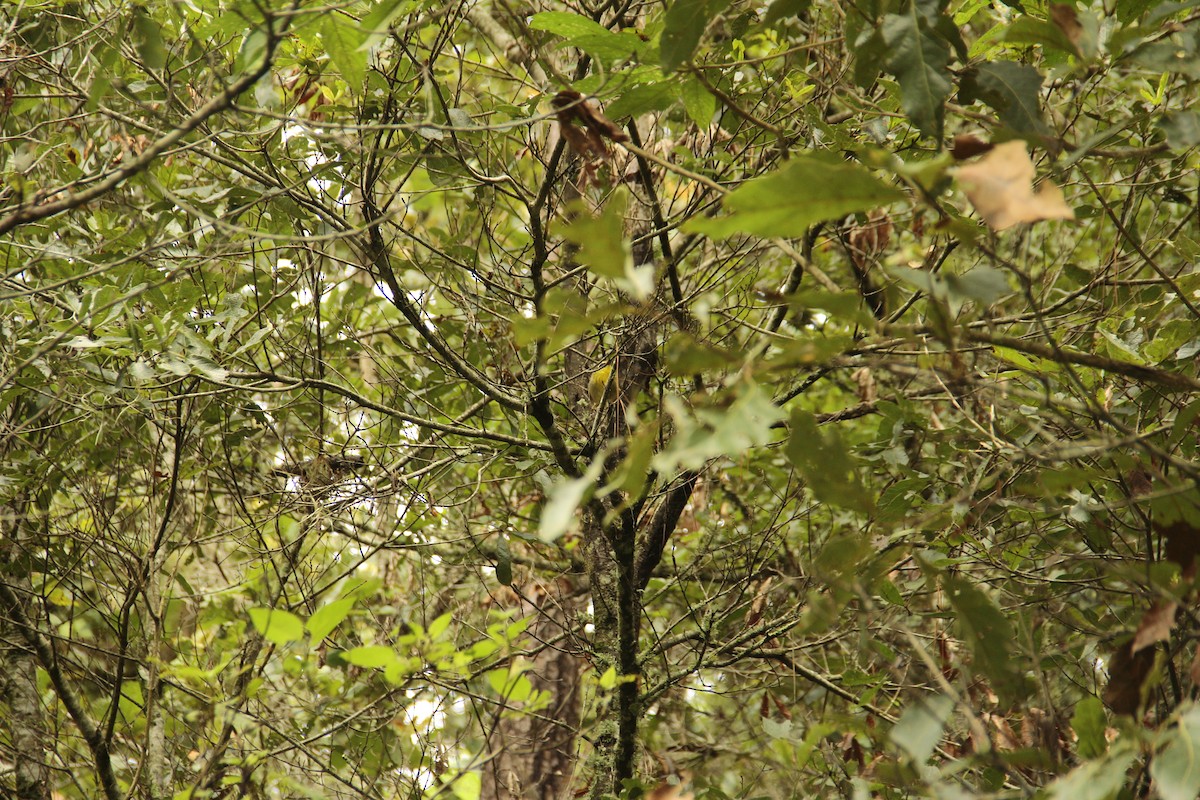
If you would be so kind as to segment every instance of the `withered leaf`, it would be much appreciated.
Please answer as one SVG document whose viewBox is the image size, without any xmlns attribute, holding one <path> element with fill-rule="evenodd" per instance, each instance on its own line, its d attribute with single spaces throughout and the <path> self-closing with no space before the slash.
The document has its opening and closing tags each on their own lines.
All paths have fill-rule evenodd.
<svg viewBox="0 0 1200 800">
<path fill-rule="evenodd" d="M 968 197 L 986 223 L 995 230 L 1003 230 L 1019 223 L 1051 219 L 1074 219 L 1074 211 L 1066 204 L 1061 189 L 1045 180 L 1036 192 L 1033 186 L 1035 168 L 1023 141 L 1010 141 L 997 146 L 975 163 L 956 169 L 956 176 Z"/>
<path fill-rule="evenodd" d="M 1063 3 L 1054 3 L 1050 5 L 1049 16 L 1054 25 L 1060 29 L 1078 51 L 1080 45 L 1080 41 L 1084 31 L 1082 26 L 1078 19 L 1076 9 L 1071 5 Z"/>
<path fill-rule="evenodd" d="M 1165 558 L 1180 565 L 1183 577 L 1189 580 L 1195 576 L 1197 568 L 1196 560 L 1200 553 L 1200 530 L 1186 520 L 1178 520 L 1167 525 L 1155 524 L 1155 530 L 1165 538 Z"/>
<path fill-rule="evenodd" d="M 1132 640 L 1124 644 L 1114 653 L 1109 666 L 1110 677 L 1103 696 L 1104 701 L 1115 713 L 1132 715 L 1137 713 L 1142 701 L 1142 687 L 1153 668 L 1155 658 L 1153 649 L 1144 649 L 1136 653 L 1131 650 Z"/>
<path fill-rule="evenodd" d="M 993 149 L 994 145 L 970 134 L 960 134 L 955 136 L 951 149 L 951 156 L 957 160 L 964 160 L 988 152 Z"/>
<path fill-rule="evenodd" d="M 1174 626 L 1178 609 L 1178 603 L 1171 601 L 1158 601 L 1143 616 L 1131 645 L 1131 650 L 1135 654 L 1161 641 L 1167 641 Z"/>
<path fill-rule="evenodd" d="M 629 138 L 620 127 L 608 119 L 588 100 L 575 90 L 564 90 L 557 93 L 552 101 L 559 122 L 565 126 L 571 123 L 577 123 L 586 127 L 590 133 L 617 142 L 626 142 Z"/>
</svg>

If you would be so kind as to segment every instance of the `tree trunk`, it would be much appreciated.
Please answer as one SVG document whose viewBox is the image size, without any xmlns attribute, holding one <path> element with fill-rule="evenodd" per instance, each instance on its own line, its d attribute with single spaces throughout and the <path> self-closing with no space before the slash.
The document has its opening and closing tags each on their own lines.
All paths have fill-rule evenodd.
<svg viewBox="0 0 1200 800">
<path fill-rule="evenodd" d="M 550 704 L 535 714 L 507 711 L 498 719 L 489 737 L 489 752 L 494 754 L 483 770 L 482 800 L 560 800 L 571 797 L 576 757 L 576 742 L 580 721 L 580 687 L 581 661 L 576 652 L 573 631 L 577 600 L 570 596 L 570 587 L 564 578 L 554 584 L 530 586 L 521 607 L 534 617 L 527 632 L 539 649 L 532 659 L 532 667 L 525 673 L 537 693 L 550 693 Z"/>
<path fill-rule="evenodd" d="M 18 610 L 6 606 L 0 610 L 0 698 L 6 710 L 6 728 L 14 769 L 15 786 L 11 786 L 15 800 L 47 800 L 50 796 L 49 771 L 45 755 L 45 744 L 48 740 L 37 684 L 37 657 L 25 644 L 25 637 L 15 627 L 14 618 L 31 619 L 29 599 L 32 595 L 29 577 L 26 514 L 29 503 L 22 499 L 6 508 L 0 524 L 0 579 L 11 589 L 6 595 L 22 605 Z"/>
</svg>

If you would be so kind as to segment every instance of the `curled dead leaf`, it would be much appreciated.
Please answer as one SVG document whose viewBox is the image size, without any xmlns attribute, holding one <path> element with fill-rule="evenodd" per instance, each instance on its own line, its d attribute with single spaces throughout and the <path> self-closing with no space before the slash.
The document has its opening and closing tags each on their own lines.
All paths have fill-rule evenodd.
<svg viewBox="0 0 1200 800">
<path fill-rule="evenodd" d="M 1074 211 L 1066 204 L 1061 189 L 1045 180 L 1035 192 L 1033 184 L 1036 172 L 1024 142 L 1012 141 L 997 146 L 975 163 L 956 169 L 956 177 L 967 196 L 986 223 L 995 230 L 1003 230 L 1020 223 L 1052 219 L 1074 220 Z"/>
<path fill-rule="evenodd" d="M 1168 640 L 1171 631 L 1174 627 L 1179 604 L 1172 601 L 1158 601 L 1143 616 L 1130 647 L 1133 654 L 1150 647 L 1159 642 Z"/>
</svg>

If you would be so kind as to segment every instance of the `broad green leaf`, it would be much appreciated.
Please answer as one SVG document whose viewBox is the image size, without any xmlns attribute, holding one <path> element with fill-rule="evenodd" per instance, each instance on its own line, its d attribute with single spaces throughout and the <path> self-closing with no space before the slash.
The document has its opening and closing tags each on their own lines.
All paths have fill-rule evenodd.
<svg viewBox="0 0 1200 800">
<path fill-rule="evenodd" d="M 355 602 L 352 598 L 345 598 L 330 603 L 320 608 L 310 616 L 306 626 L 312 641 L 318 643 L 331 633 L 349 614 Z"/>
<path fill-rule="evenodd" d="M 804 476 L 806 484 L 816 498 L 842 507 L 866 511 L 873 505 L 857 474 L 857 466 L 835 429 L 824 431 L 819 427 L 812 413 L 798 407 L 792 410 L 789 420 L 790 433 L 785 451 L 787 458 Z"/>
<path fill-rule="evenodd" d="M 426 633 L 430 640 L 436 641 L 442 638 L 449 629 L 453 619 L 452 613 L 448 612 L 441 615 L 430 623 Z"/>
<path fill-rule="evenodd" d="M 991 305 L 1003 297 L 1012 293 L 1005 274 L 999 270 L 989 266 L 979 266 L 961 275 L 946 273 L 945 278 L 947 291 L 951 297 L 960 297 L 978 301 L 986 305 Z"/>
<path fill-rule="evenodd" d="M 823 154 L 797 155 L 782 169 L 772 174 L 749 181 L 725 197 L 723 206 L 730 213 L 723 217 L 693 220 L 685 226 L 685 230 L 700 232 L 721 240 L 739 232 L 768 237 L 800 237 L 814 223 L 836 218 L 855 211 L 864 211 L 902 199 L 905 194 L 879 180 L 863 167 Z"/>
<path fill-rule="evenodd" d="M 400 660 L 398 655 L 392 648 L 381 645 L 367 645 L 353 648 L 342 653 L 341 657 L 347 662 L 353 665 L 368 668 L 385 668 L 396 663 Z"/>
<path fill-rule="evenodd" d="M 1008 61 L 986 62 L 973 66 L 963 78 L 959 93 L 960 100 L 967 105 L 979 100 L 997 111 L 1000 121 L 1009 128 L 1020 134 L 1039 135 L 1048 133 L 1048 128 L 1043 120 L 1040 105 L 1040 95 L 1043 78 L 1035 67 Z"/>
<path fill-rule="evenodd" d="M 1016 44 L 1036 44 L 1073 55 L 1078 51 L 1061 29 L 1046 20 L 1030 16 L 1022 16 L 1013 21 L 1004 32 L 1004 41 Z"/>
<path fill-rule="evenodd" d="M 651 112 L 664 110 L 671 107 L 679 98 L 680 93 L 678 85 L 672 80 L 663 79 L 659 81 L 631 87 L 621 92 L 618 98 L 606 106 L 606 114 L 615 121 L 628 117 L 635 117 Z"/>
<path fill-rule="evenodd" d="M 663 31 L 660 40 L 660 52 L 663 71 L 669 73 L 690 60 L 710 20 L 728 5 L 728 0 L 675 0 L 665 15 Z"/>
<path fill-rule="evenodd" d="M 578 14 L 568 12 L 547 11 L 534 14 L 529 23 L 529 27 L 534 30 L 546 31 L 567 38 L 590 36 L 612 37 L 618 35 L 593 20 Z"/>
<path fill-rule="evenodd" d="M 660 431 L 660 425 L 655 421 L 645 423 L 627 440 L 625 457 L 612 475 L 610 483 L 603 488 L 605 494 L 615 490 L 623 491 L 630 498 L 639 496 L 647 480 L 651 462 Z"/>
<path fill-rule="evenodd" d="M 1177 725 L 1169 728 L 1163 738 L 1166 742 L 1165 748 L 1154 757 L 1150 764 L 1150 772 L 1159 795 L 1164 800 L 1193 800 L 1200 795 L 1200 707 L 1192 705 L 1180 717 Z"/>
<path fill-rule="evenodd" d="M 950 44 L 931 28 L 913 3 L 905 15 L 890 14 L 885 17 L 879 30 L 887 52 L 885 69 L 897 77 L 901 90 L 901 104 L 909 119 L 923 134 L 940 139 L 944 120 L 944 103 L 951 93 L 952 87 L 948 66 L 951 56 Z"/>
<path fill-rule="evenodd" d="M 161 69 L 167 64 L 167 51 L 163 41 L 159 25 L 147 12 L 144 6 L 135 6 L 134 11 L 134 43 L 143 62 L 152 69 Z"/>
<path fill-rule="evenodd" d="M 664 360 L 668 373 L 677 377 L 694 375 L 714 371 L 724 371 L 744 361 L 744 354 L 736 353 L 698 339 L 689 334 L 680 332 L 672 336 L 663 347 Z"/>
<path fill-rule="evenodd" d="M 1089 695 L 1077 703 L 1070 724 L 1078 739 L 1077 752 L 1081 759 L 1091 759 L 1102 755 L 1108 749 L 1105 734 L 1107 723 L 1103 703 L 1098 697 Z"/>
<path fill-rule="evenodd" d="M 564 238 L 579 245 L 579 261 L 591 271 L 606 278 L 623 278 L 632 267 L 632 253 L 624 234 L 625 213 L 628 203 L 628 193 L 623 189 L 613 193 L 608 200 L 599 216 L 594 218 L 581 208 L 577 210 L 577 216 L 563 232 Z"/>
<path fill-rule="evenodd" d="M 943 578 L 946 594 L 955 611 L 966 641 L 972 652 L 976 669 L 990 680 L 994 689 L 1005 703 L 1015 702 L 1027 694 L 1028 686 L 1020 666 L 1022 662 L 1016 649 L 1017 639 L 1012 624 L 988 594 L 964 577 L 947 573 Z"/>
<path fill-rule="evenodd" d="M 366 38 L 361 28 L 336 14 L 330 13 L 325 15 L 321 30 L 321 37 L 330 58 L 353 93 L 358 94 L 361 90 L 366 76 L 368 53 L 362 46 Z"/>
<path fill-rule="evenodd" d="M 538 537 L 545 542 L 555 541 L 571 529 L 580 505 L 594 488 L 596 482 L 603 470 L 603 458 L 597 457 L 582 476 L 561 482 L 552 489 L 543 507 L 539 522 Z"/>
<path fill-rule="evenodd" d="M 1170 147 L 1174 150 L 1185 150 L 1200 145 L 1200 112 L 1188 111 L 1167 114 L 1158 122 L 1158 126 L 1163 132 Z"/>
<path fill-rule="evenodd" d="M 917 764 L 923 764 L 932 754 L 941 739 L 944 728 L 954 708 L 954 700 L 941 694 L 925 698 L 921 698 L 907 709 L 889 733 L 889 737 L 893 743 L 902 750 Z"/>
<path fill-rule="evenodd" d="M 773 0 L 769 7 L 763 20 L 763 24 L 769 26 L 786 19 L 798 17 L 808 11 L 812 4 L 812 0 Z"/>
<path fill-rule="evenodd" d="M 661 473 L 668 473 L 678 468 L 699 469 L 711 459 L 723 456 L 736 457 L 749 448 L 771 442 L 777 437 L 772 428 L 784 415 L 762 388 L 751 382 L 738 386 L 736 397 L 727 409 L 699 409 L 693 419 L 689 418 L 677 400 L 667 406 L 677 424 L 677 432 L 666 447 L 654 457 L 652 463 L 655 470 Z"/>
<path fill-rule="evenodd" d="M 239 74 L 256 71 L 261 65 L 268 41 L 267 32 L 261 25 L 248 32 L 245 36 L 236 58 L 234 67 L 235 73 Z"/>
<path fill-rule="evenodd" d="M 702 130 L 707 130 L 711 123 L 716 110 L 716 99 L 695 77 L 684 77 L 679 93 L 689 118 Z"/>
<path fill-rule="evenodd" d="M 1088 761 L 1055 781 L 1048 788 L 1048 795 L 1051 800 L 1112 800 L 1125 784 L 1127 771 L 1136 757 L 1136 752 L 1130 747 L 1121 747 L 1114 750 L 1104 757 Z"/>
<path fill-rule="evenodd" d="M 284 610 L 264 608 L 253 608 L 248 612 L 252 622 L 257 630 L 269 641 L 275 644 L 282 645 L 301 639 L 304 635 L 304 623 L 299 617 L 292 613 Z"/>
<path fill-rule="evenodd" d="M 379 0 L 371 11 L 362 19 L 361 28 L 366 37 L 361 46 L 365 49 L 373 46 L 386 35 L 387 31 L 393 20 L 411 7 L 409 0 Z"/>
<path fill-rule="evenodd" d="M 452 792 L 456 800 L 480 800 L 482 793 L 482 779 L 479 771 L 467 771 L 458 775 L 451 785 Z"/>
</svg>

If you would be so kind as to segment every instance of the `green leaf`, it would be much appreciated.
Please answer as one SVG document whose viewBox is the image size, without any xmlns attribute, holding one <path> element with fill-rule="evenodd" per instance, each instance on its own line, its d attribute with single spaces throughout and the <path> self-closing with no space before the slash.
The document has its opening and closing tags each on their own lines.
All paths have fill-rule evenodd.
<svg viewBox="0 0 1200 800">
<path fill-rule="evenodd" d="M 539 521 L 538 537 L 545 542 L 555 541 L 567 532 L 572 526 L 578 509 L 594 486 L 603 469 L 603 457 L 597 457 L 582 476 L 559 483 L 552 489 L 544 506 Z"/>
<path fill-rule="evenodd" d="M 948 65 L 951 55 L 949 43 L 930 28 L 924 17 L 918 13 L 916 4 L 911 4 L 906 15 L 886 15 L 879 30 L 888 56 L 884 69 L 897 77 L 901 91 L 901 105 L 912 123 L 924 134 L 940 139 L 944 120 L 944 102 L 949 97 L 952 87 Z"/>
<path fill-rule="evenodd" d="M 704 233 L 713 238 L 722 239 L 737 233 L 747 233 L 767 237 L 800 237 L 814 223 L 836 218 L 855 211 L 864 211 L 902 199 L 905 194 L 879 180 L 863 167 L 823 154 L 812 153 L 794 157 L 784 168 L 772 174 L 749 181 L 725 197 L 724 208 L 731 213 L 724 217 L 694 220 L 685 225 L 685 230 Z"/>
<path fill-rule="evenodd" d="M 1043 120 L 1040 105 L 1040 95 L 1043 78 L 1039 71 L 1032 66 L 1006 61 L 996 62 L 985 62 L 972 67 L 963 78 L 959 93 L 960 100 L 965 104 L 981 101 L 997 111 L 1001 123 L 1017 133 L 1044 135 L 1050 131 Z"/>
<path fill-rule="evenodd" d="M 1153 758 L 1150 765 L 1150 772 L 1160 797 L 1164 800 L 1192 800 L 1200 795 L 1200 707 L 1193 705 L 1180 716 L 1178 724 L 1168 730 L 1165 737 L 1166 747 Z"/>
<path fill-rule="evenodd" d="M 335 14 L 325 14 L 321 29 L 321 37 L 330 58 L 353 93 L 359 93 L 362 89 L 365 79 L 367 69 L 368 51 L 362 47 L 366 38 L 361 28 Z"/>
<path fill-rule="evenodd" d="M 1035 44 L 1072 55 L 1077 54 L 1077 50 L 1063 31 L 1049 21 L 1030 16 L 1022 16 L 1013 21 L 1004 32 L 1003 40 L 1008 43 L 1030 45 Z"/>
<path fill-rule="evenodd" d="M 1200 145 L 1200 112 L 1191 111 L 1165 114 L 1157 124 L 1164 134 L 1168 144 L 1173 151 L 1185 150 Z"/>
<path fill-rule="evenodd" d="M 917 764 L 923 764 L 932 754 L 940 740 L 947 721 L 954 708 L 954 701 L 949 697 L 942 695 L 920 699 L 906 710 L 889 733 L 889 737 L 894 744 L 901 749 Z"/>
<path fill-rule="evenodd" d="M 278 645 L 283 645 L 301 639 L 304 635 L 304 622 L 294 614 L 284 610 L 264 608 L 253 608 L 248 612 L 252 622 L 257 630 L 269 641 Z"/>
<path fill-rule="evenodd" d="M 167 64 L 167 51 L 162 38 L 160 27 L 150 16 L 144 7 L 138 5 L 134 10 L 134 43 L 144 64 L 152 69 L 161 69 Z"/>
<path fill-rule="evenodd" d="M 1127 772 L 1137 753 L 1129 746 L 1113 750 L 1107 757 L 1089 761 L 1054 781 L 1048 788 L 1048 795 L 1051 800 L 1109 800 L 1117 794 L 1125 784 Z"/>
<path fill-rule="evenodd" d="M 407 0 L 380 0 L 361 22 L 361 28 L 366 37 L 362 47 L 367 49 L 377 43 L 386 33 L 393 20 L 409 8 L 410 4 Z"/>
<path fill-rule="evenodd" d="M 534 30 L 546 31 L 567 38 L 573 38 L 587 36 L 597 36 L 612 37 L 618 35 L 593 20 L 578 14 L 568 12 L 546 11 L 535 14 L 529 21 L 529 27 Z"/>
<path fill-rule="evenodd" d="M 320 608 L 309 617 L 306 627 L 312 640 L 315 644 L 320 642 L 334 630 L 349 614 L 355 602 L 353 598 L 345 598 L 330 603 Z"/>
<path fill-rule="evenodd" d="M 729 0 L 676 0 L 667 11 L 660 40 L 660 51 L 662 70 L 668 73 L 690 60 L 711 18 L 724 9 Z"/>
<path fill-rule="evenodd" d="M 1103 703 L 1097 696 L 1089 696 L 1077 703 L 1070 724 L 1078 739 L 1077 752 L 1080 759 L 1090 759 L 1103 755 L 1107 749 L 1107 741 L 1105 735 L 1107 724 Z"/>
<path fill-rule="evenodd" d="M 618 98 L 606 106 L 607 115 L 614 120 L 630 117 L 636 117 L 644 114 L 669 108 L 679 99 L 679 88 L 673 81 L 662 80 L 632 87 L 621 92 Z"/>
<path fill-rule="evenodd" d="M 1013 626 L 991 597 L 970 581 L 957 575 L 947 574 L 943 579 L 948 599 L 956 612 L 966 641 L 974 657 L 974 666 L 990 680 L 997 693 L 1006 704 L 1024 698 L 1028 690 L 1027 681 L 1017 666 L 1020 662 L 1013 650 L 1017 641 Z"/>
<path fill-rule="evenodd" d="M 959 296 L 979 301 L 985 305 L 989 305 L 1012 293 L 1005 274 L 1001 271 L 991 267 L 979 266 L 961 275 L 948 273 L 944 276 L 948 293 L 952 296 Z"/>
<path fill-rule="evenodd" d="M 509 546 L 508 537 L 502 533 L 497 537 L 497 559 L 495 567 L 495 573 L 498 581 L 504 585 L 511 585 L 513 580 L 512 569 L 512 558 Z"/>
<path fill-rule="evenodd" d="M 680 90 L 680 96 L 689 117 L 701 130 L 707 130 L 711 123 L 716 110 L 716 98 L 695 78 L 689 76 L 683 80 Z"/>
<path fill-rule="evenodd" d="M 628 202 L 628 192 L 622 187 L 611 196 L 598 217 L 593 217 L 581 208 L 577 208 L 577 216 L 563 232 L 563 237 L 579 246 L 579 261 L 591 271 L 606 278 L 623 278 L 632 267 L 632 252 L 624 234 L 625 213 Z"/>
<path fill-rule="evenodd" d="M 368 668 L 385 668 L 400 661 L 399 657 L 393 649 L 382 645 L 367 645 L 353 648 L 344 652 L 340 655 L 344 661 L 353 665 Z"/>
<path fill-rule="evenodd" d="M 680 467 L 687 469 L 700 469 L 708 460 L 721 456 L 736 457 L 749 448 L 769 443 L 776 438 L 772 426 L 783 417 L 783 413 L 757 384 L 747 382 L 740 385 L 736 399 L 725 409 L 702 409 L 697 411 L 695 420 L 689 419 L 677 400 L 667 407 L 675 418 L 678 431 L 668 444 L 652 461 L 655 470 L 661 473 L 668 473 Z"/>
<path fill-rule="evenodd" d="M 858 478 L 856 463 L 849 453 L 836 430 L 821 431 L 812 413 L 800 408 L 794 408 L 789 419 L 790 433 L 785 451 L 787 458 L 803 475 L 809 489 L 818 500 L 851 509 L 867 510 L 873 505 L 870 497 Z"/>
<path fill-rule="evenodd" d="M 246 34 L 236 57 L 234 67 L 235 73 L 239 74 L 256 71 L 261 65 L 268 41 L 267 33 L 264 27 L 258 26 Z"/>
<path fill-rule="evenodd" d="M 447 612 L 438 617 L 430 623 L 426 632 L 429 639 L 435 641 L 441 639 L 448 630 L 453 620 L 453 613 Z"/>
<path fill-rule="evenodd" d="M 812 0 L 775 0 L 770 5 L 763 20 L 763 25 L 770 26 L 782 20 L 800 16 L 809 10 L 812 5 Z"/>
</svg>

